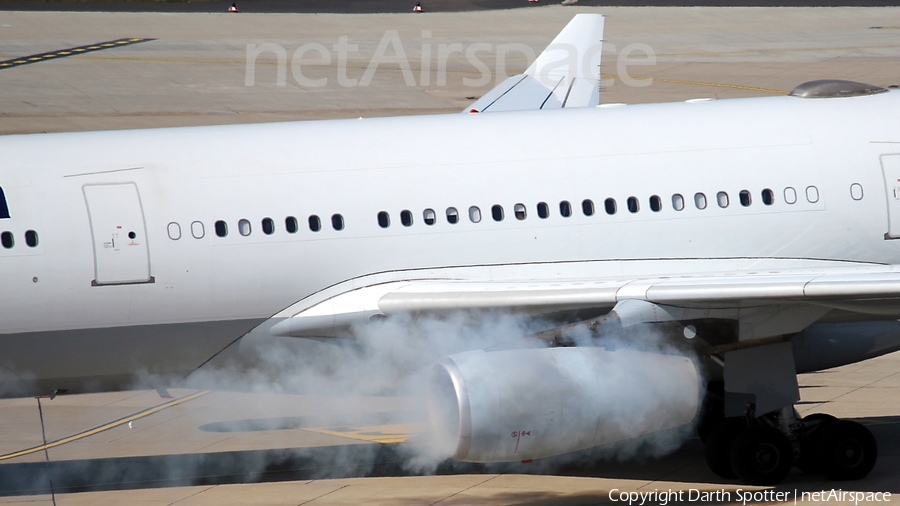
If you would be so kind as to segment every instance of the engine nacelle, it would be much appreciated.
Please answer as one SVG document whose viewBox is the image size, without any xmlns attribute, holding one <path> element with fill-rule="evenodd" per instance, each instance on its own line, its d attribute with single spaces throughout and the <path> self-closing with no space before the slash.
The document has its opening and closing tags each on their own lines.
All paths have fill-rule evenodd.
<svg viewBox="0 0 900 506">
<path fill-rule="evenodd" d="M 525 460 L 552 456 L 614 442 L 690 423 L 698 412 L 701 399 L 701 377 L 693 361 L 685 357 L 627 350 L 609 351 L 602 348 L 564 348 L 466 352 L 443 358 L 436 366 L 429 398 L 429 410 L 437 441 L 442 451 L 458 460 L 474 462 L 495 462 Z"/>
</svg>

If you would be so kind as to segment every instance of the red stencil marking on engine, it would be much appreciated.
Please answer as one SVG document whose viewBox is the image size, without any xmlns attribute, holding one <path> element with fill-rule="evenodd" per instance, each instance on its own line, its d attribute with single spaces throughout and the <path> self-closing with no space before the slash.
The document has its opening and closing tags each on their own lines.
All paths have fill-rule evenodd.
<svg viewBox="0 0 900 506">
<path fill-rule="evenodd" d="M 531 436 L 531 432 L 530 430 L 526 431 L 522 430 L 524 431 L 512 431 L 511 436 L 517 439 L 516 446 L 514 452 L 515 453 L 517 453 L 517 451 L 519 444 L 520 439 L 525 436 Z"/>
</svg>

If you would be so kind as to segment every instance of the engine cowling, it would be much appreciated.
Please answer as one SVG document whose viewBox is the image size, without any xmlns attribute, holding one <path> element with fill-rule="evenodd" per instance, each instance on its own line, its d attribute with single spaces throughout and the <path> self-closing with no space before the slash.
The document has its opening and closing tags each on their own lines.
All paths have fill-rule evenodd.
<svg viewBox="0 0 900 506">
<path fill-rule="evenodd" d="M 564 348 L 466 352 L 446 357 L 437 363 L 430 387 L 429 410 L 437 442 L 442 451 L 458 460 L 474 462 L 500 462 L 542 458 L 619 441 L 689 423 L 696 417 L 701 399 L 701 377 L 693 361 L 686 357 L 628 350 L 608 351 L 602 348 Z"/>
</svg>

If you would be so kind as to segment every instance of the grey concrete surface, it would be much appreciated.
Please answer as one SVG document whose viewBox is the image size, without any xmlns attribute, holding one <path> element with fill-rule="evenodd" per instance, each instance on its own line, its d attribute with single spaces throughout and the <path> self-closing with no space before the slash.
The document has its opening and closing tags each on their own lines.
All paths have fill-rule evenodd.
<svg viewBox="0 0 900 506">
<path fill-rule="evenodd" d="M 259 15 L 0 12 L 0 60 L 126 37 L 150 37 L 156 41 L 0 70 L 0 130 L 3 134 L 457 112 L 494 85 L 467 86 L 463 80 L 481 75 L 462 52 L 446 58 L 446 84 L 438 83 L 438 44 L 489 44 L 478 56 L 490 70 L 497 70 L 497 46 L 516 43 L 537 53 L 577 11 L 607 13 L 602 102 L 638 103 L 706 97 L 725 98 L 783 93 L 802 81 L 827 77 L 854 79 L 881 85 L 900 84 L 900 8 L 597 8 L 548 6 L 521 10 L 449 14 L 311 15 Z M 47 437 L 51 442 L 82 433 L 82 437 L 48 450 L 52 463 L 175 455 L 242 455 L 279 448 L 377 448 L 421 431 L 421 412 L 414 400 L 398 398 L 325 398 L 312 396 L 211 392 L 189 401 L 88 436 L 87 431 L 164 403 L 154 391 L 65 396 L 43 401 Z M 609 504 L 609 490 L 695 489 L 736 491 L 741 486 L 715 478 L 704 466 L 700 442 L 691 438 L 678 452 L 664 458 L 549 469 L 521 466 L 503 474 L 484 470 L 453 476 L 311 479 L 274 483 L 168 486 L 164 483 L 120 485 L 127 489 L 59 494 L 55 504 Z M 803 414 L 821 411 L 862 420 L 876 433 L 881 449 L 878 465 L 868 479 L 853 483 L 831 483 L 795 472 L 779 490 L 842 490 L 900 491 L 900 353 L 849 366 L 801 377 Z M 301 45 L 316 42 L 330 50 L 342 35 L 360 48 L 348 55 L 347 77 L 361 79 L 387 30 L 396 30 L 414 77 L 409 86 L 397 64 L 381 64 L 368 86 L 344 87 L 337 83 L 336 53 L 328 63 L 311 51 L 299 58 L 303 74 L 311 79 L 328 78 L 327 86 L 312 88 L 299 84 L 287 67 L 284 87 L 277 83 L 278 62 L 272 51 L 257 58 L 255 84 L 247 87 L 247 45 L 270 43 L 284 47 L 288 63 Z M 8 455 L 42 443 L 35 399 L 0 400 L 0 455 Z M 39 470 L 44 452 L 34 452 L 0 461 L 0 482 L 16 469 Z M 0 495 L 0 504 L 51 504 L 49 494 Z M 524 53 L 512 51 L 503 61 L 509 73 L 521 71 L 529 61 Z M 647 61 L 641 48 L 653 50 L 655 65 L 623 65 L 629 46 L 636 60 Z M 423 44 L 431 44 L 427 85 L 422 80 Z M 626 84 L 623 73 L 647 79 Z M 172 390 L 176 397 L 194 394 L 193 390 Z"/>
<path fill-rule="evenodd" d="M 489 469 L 448 476 L 414 476 L 293 480 L 277 483 L 226 484 L 193 486 L 121 485 L 131 489 L 57 494 L 57 505 L 104 504 L 248 504 L 271 505 L 314 504 L 541 504 L 556 505 L 611 504 L 610 491 L 683 490 L 684 498 L 671 504 L 698 504 L 686 495 L 692 490 L 731 492 L 730 500 L 702 501 L 707 504 L 738 504 L 737 490 L 769 490 L 761 487 L 748 487 L 716 477 L 704 465 L 701 442 L 689 437 L 675 453 L 658 458 L 648 457 L 629 461 L 603 460 L 587 465 L 542 466 L 540 462 L 515 466 L 502 473 Z M 97 459 L 120 456 L 161 455 L 168 453 L 220 454 L 271 448 L 347 445 L 352 448 L 380 446 L 379 441 L 395 441 L 425 429 L 414 415 L 419 408 L 414 400 L 388 397 L 343 398 L 215 392 L 122 426 L 50 449 L 50 460 Z M 832 482 L 794 470 L 785 483 L 771 490 L 798 495 L 798 502 L 810 504 L 823 501 L 803 500 L 803 492 L 840 490 L 900 493 L 900 352 L 861 363 L 800 376 L 802 400 L 797 409 L 803 414 L 822 412 L 858 420 L 868 425 L 879 441 L 879 462 L 868 478 L 857 482 Z M 70 436 L 162 402 L 154 391 L 65 396 L 43 403 L 49 440 Z M 41 443 L 35 399 L 0 400 L 0 447 L 3 454 Z M 352 424 L 360 415 L 390 412 L 407 416 L 413 422 Z M 0 504 L 51 504 L 51 496 L 44 494 L 16 495 L 0 493 Z M 0 462 L 0 477 L 17 462 L 42 462 L 43 452 Z M 265 430 L 265 423 L 281 420 L 280 428 Z M 217 423 L 230 430 L 216 432 L 209 426 Z M 172 390 L 176 398 L 193 392 L 188 390 Z M 828 504 L 853 504 L 849 501 L 829 500 Z M 359 452 L 353 458 L 366 458 L 367 453 Z"/>
<path fill-rule="evenodd" d="M 126 37 L 148 37 L 154 41 L 78 56 L 0 70 L 0 133 L 44 132 L 456 112 L 490 89 L 494 83 L 471 83 L 483 76 L 474 64 L 476 58 L 492 71 L 520 72 L 528 65 L 530 53 L 538 53 L 576 12 L 600 12 L 607 15 L 603 65 L 603 102 L 655 102 L 704 97 L 730 98 L 784 92 L 807 80 L 829 77 L 861 80 L 884 86 L 900 82 L 897 71 L 900 53 L 900 8 L 595 8 L 553 6 L 525 9 L 455 13 L 341 15 L 283 14 L 234 15 L 218 14 L 0 12 L 0 60 Z M 408 83 L 397 63 L 380 63 L 367 86 L 343 86 L 338 83 L 338 55 L 333 49 L 343 35 L 358 49 L 347 53 L 347 78 L 361 80 L 381 41 L 389 42 L 393 29 L 412 72 Z M 284 49 L 284 84 L 279 86 L 277 53 L 264 51 L 255 61 L 253 85 L 248 86 L 248 44 L 271 44 Z M 328 78 L 325 87 L 305 87 L 294 78 L 295 71 L 310 79 Z M 312 50 L 293 58 L 301 46 L 316 43 L 326 48 L 331 61 Z M 439 58 L 439 45 L 461 49 Z M 625 75 L 654 80 L 622 80 Z M 441 82 L 438 68 L 443 65 L 445 82 Z M 392 45 L 383 54 L 394 55 Z"/>
</svg>

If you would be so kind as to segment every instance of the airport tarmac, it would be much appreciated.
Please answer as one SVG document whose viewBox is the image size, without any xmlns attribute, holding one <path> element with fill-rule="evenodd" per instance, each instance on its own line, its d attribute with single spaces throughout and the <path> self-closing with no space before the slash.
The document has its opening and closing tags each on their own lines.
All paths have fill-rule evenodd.
<svg viewBox="0 0 900 506">
<path fill-rule="evenodd" d="M 762 487 L 747 487 L 716 477 L 706 468 L 700 441 L 691 436 L 671 455 L 617 461 L 607 452 L 582 452 L 576 459 L 493 466 L 444 463 L 433 469 L 422 469 L 413 464 L 405 445 L 427 428 L 425 414 L 414 398 L 355 397 L 219 392 L 173 388 L 173 400 L 162 399 L 153 391 L 62 396 L 42 402 L 51 471 L 58 505 L 95 504 L 249 504 L 272 505 L 305 504 L 530 504 L 571 505 L 611 503 L 610 491 L 682 490 L 684 495 L 672 504 L 697 504 L 686 496 L 693 490 L 730 492 L 732 497 L 701 502 L 713 504 L 738 504 L 738 490 L 768 491 Z M 865 362 L 800 376 L 801 392 L 800 415 L 823 412 L 864 422 L 876 436 L 879 446 L 879 463 L 866 479 L 855 482 L 832 482 L 794 470 L 785 483 L 773 489 L 804 501 L 802 492 L 840 490 L 900 494 L 900 352 Z M 36 399 L 0 400 L 0 504 L 51 504 Z M 828 504 L 849 504 L 853 502 L 830 500 Z"/>
<path fill-rule="evenodd" d="M 602 103 L 645 103 L 705 97 L 722 98 L 783 94 L 804 81 L 828 77 L 858 80 L 884 86 L 900 82 L 896 70 L 900 55 L 900 8 L 589 8 L 552 5 L 537 8 L 456 13 L 342 15 L 338 14 L 272 14 L 60 13 L 0 11 L 0 62 L 28 61 L 27 56 L 43 54 L 38 63 L 0 67 L 0 133 L 47 132 L 459 112 L 497 82 L 487 71 L 511 74 L 524 70 L 529 62 L 577 12 L 601 12 L 607 15 L 602 68 Z M 64 50 L 131 38 L 153 40 L 81 54 Z M 391 59 L 401 47 L 408 72 Z M 344 36 L 348 46 L 343 58 L 335 47 Z M 248 65 L 248 56 L 266 44 L 268 48 Z M 386 45 L 381 58 L 373 58 L 380 44 Z M 318 81 L 316 86 L 305 86 L 301 80 Z"/>
<path fill-rule="evenodd" d="M 607 14 L 601 102 L 631 103 L 783 94 L 801 82 L 825 77 L 851 79 L 886 86 L 900 82 L 900 8 L 600 8 L 545 6 L 531 9 L 451 13 L 350 15 L 0 12 L 0 63 L 41 58 L 0 68 L 0 133 L 5 134 L 459 112 L 496 82 L 470 83 L 482 77 L 476 61 L 492 71 L 521 72 L 528 64 L 528 49 L 537 54 L 577 11 Z M 708 503 L 735 503 L 738 484 L 718 479 L 705 468 L 700 441 L 691 438 L 671 456 L 622 462 L 604 460 L 605 453 L 587 453 L 577 463 L 534 463 L 494 467 L 442 464 L 436 476 L 416 476 L 422 471 L 409 464 L 403 441 L 423 430 L 424 415 L 414 398 L 350 397 L 171 389 L 172 401 L 150 391 L 64 396 L 41 401 L 49 447 L 45 456 L 36 399 L 0 400 L 0 504 L 52 504 L 47 477 L 54 477 L 55 504 L 594 504 L 611 502 L 610 490 L 726 490 L 732 496 Z M 900 353 L 839 369 L 801 376 L 802 414 L 822 411 L 868 423 L 880 443 L 879 463 L 868 478 L 854 483 L 834 483 L 795 472 L 777 491 L 855 490 L 900 493 Z M 383 59 L 366 86 L 359 85 L 384 40 L 390 56 L 402 47 L 410 72 Z M 344 77 L 357 85 L 341 84 L 338 45 L 342 36 L 358 48 L 347 53 Z M 271 47 L 248 66 L 248 44 Z M 463 48 L 444 57 L 445 82 L 441 82 L 439 47 L 452 48 Z M 305 86 L 297 77 L 328 80 L 324 86 Z M 96 47 L 81 54 L 65 50 Z M 316 49 L 295 56 L 303 46 Z"/>
</svg>

